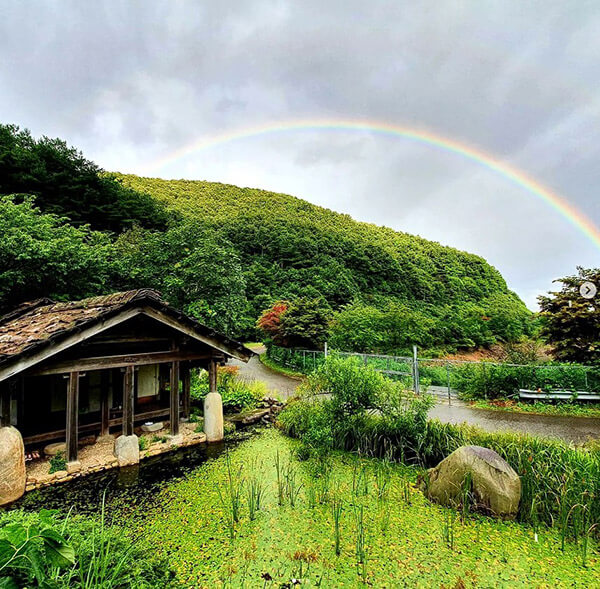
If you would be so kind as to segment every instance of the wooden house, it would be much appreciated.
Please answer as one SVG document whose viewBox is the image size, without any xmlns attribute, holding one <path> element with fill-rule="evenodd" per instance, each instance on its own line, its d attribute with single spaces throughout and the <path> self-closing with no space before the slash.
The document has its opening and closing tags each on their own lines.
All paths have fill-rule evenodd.
<svg viewBox="0 0 600 589">
<path fill-rule="evenodd" d="M 77 461 L 78 437 L 89 434 L 102 435 L 117 431 L 130 436 L 136 424 L 152 420 L 168 419 L 172 435 L 178 434 L 180 417 L 188 417 L 190 409 L 190 369 L 200 367 L 209 370 L 210 392 L 216 392 L 216 367 L 231 358 L 247 361 L 254 353 L 241 344 L 218 333 L 168 305 L 157 292 L 144 289 L 91 298 L 74 302 L 56 302 L 46 299 L 26 303 L 0 319 L 0 426 L 14 426 L 20 431 L 26 447 L 66 440 L 67 461 Z"/>
</svg>

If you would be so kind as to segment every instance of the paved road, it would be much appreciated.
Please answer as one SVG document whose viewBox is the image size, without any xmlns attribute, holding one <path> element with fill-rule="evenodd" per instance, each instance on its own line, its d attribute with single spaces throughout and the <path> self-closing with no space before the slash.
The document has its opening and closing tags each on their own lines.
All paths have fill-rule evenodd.
<svg viewBox="0 0 600 589">
<path fill-rule="evenodd" d="M 449 423 L 466 423 L 478 426 L 489 431 L 511 431 L 556 438 L 579 443 L 592 438 L 600 438 L 600 419 L 594 418 L 533 415 L 473 408 L 460 401 L 453 394 L 449 406 L 446 389 L 431 388 L 437 402 L 430 412 L 430 417 Z M 240 376 L 245 379 L 263 381 L 273 394 L 279 393 L 283 400 L 293 395 L 300 381 L 273 371 L 260 362 L 259 357 L 254 357 L 246 364 L 236 361 L 230 363 L 240 367 Z M 255 350 L 262 354 L 264 348 Z"/>
<path fill-rule="evenodd" d="M 274 371 L 265 366 L 259 359 L 257 355 L 247 363 L 235 360 L 230 360 L 229 364 L 234 365 L 239 367 L 239 376 L 245 380 L 254 381 L 260 381 L 264 382 L 271 393 L 275 396 L 280 396 L 284 400 L 292 396 L 301 381 L 284 375 Z M 254 349 L 259 353 L 264 353 L 264 347 Z"/>
</svg>

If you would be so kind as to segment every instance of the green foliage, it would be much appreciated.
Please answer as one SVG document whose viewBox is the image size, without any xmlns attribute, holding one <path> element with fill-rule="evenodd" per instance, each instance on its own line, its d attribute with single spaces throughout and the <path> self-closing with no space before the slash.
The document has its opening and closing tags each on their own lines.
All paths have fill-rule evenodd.
<svg viewBox="0 0 600 589">
<path fill-rule="evenodd" d="M 148 447 L 148 438 L 144 436 L 140 436 L 138 440 L 138 442 L 139 450 L 142 451 L 146 450 Z"/>
<path fill-rule="evenodd" d="M 289 306 L 282 318 L 282 331 L 284 340 L 292 347 L 300 347 L 307 346 L 321 348 L 326 340 L 331 312 L 329 306 L 323 298 L 299 298 L 291 301 Z"/>
<path fill-rule="evenodd" d="M 330 406 L 333 418 L 337 420 L 342 420 L 358 413 L 380 408 L 382 403 L 382 398 L 394 385 L 371 367 L 365 367 L 355 358 L 343 358 L 331 355 L 317 370 L 308 377 L 307 390 L 309 395 L 331 394 Z"/>
<path fill-rule="evenodd" d="M 241 262 L 249 305 L 248 316 L 254 321 L 265 308 L 280 300 L 315 299 L 326 301 L 326 306 L 347 314 L 336 316 L 333 332 L 339 347 L 361 350 L 401 348 L 407 344 L 430 342 L 460 345 L 480 345 L 517 337 L 529 331 L 529 312 L 515 294 L 508 290 L 500 274 L 479 257 L 389 229 L 355 221 L 348 216 L 315 206 L 295 197 L 258 190 L 200 181 L 171 181 L 119 175 L 121 181 L 135 190 L 152 195 L 172 211 L 199 222 L 216 235 L 232 244 Z M 383 334 L 374 333 L 370 322 L 382 313 Z"/>
<path fill-rule="evenodd" d="M 542 334 L 553 347 L 553 354 L 559 361 L 596 364 L 600 364 L 600 307 L 597 296 L 593 299 L 586 299 L 579 293 L 580 285 L 585 281 L 590 281 L 600 287 L 600 269 L 585 269 L 578 266 L 578 274 L 560 279 L 556 281 L 562 284 L 561 290 L 557 292 L 552 292 L 547 296 L 538 297 L 541 310 L 542 322 Z"/>
<path fill-rule="evenodd" d="M 38 513 L 29 513 L 14 509 L 0 514 L 0 587 L 5 588 L 37 586 L 45 588 L 118 589 L 126 587 L 153 588 L 165 588 L 171 585 L 173 574 L 165 560 L 154 555 L 139 540 L 124 534 L 123 529 L 107 524 L 103 498 L 102 506 L 97 518 L 61 516 L 56 512 L 42 510 Z M 13 578 L 15 584 L 11 585 L 6 579 Z"/>
<path fill-rule="evenodd" d="M 47 296 L 63 299 L 69 297 L 81 298 L 91 295 L 104 293 L 109 286 L 114 270 L 113 248 L 108 237 L 102 233 L 91 231 L 86 227 L 76 227 L 66 224 L 65 220 L 53 215 L 43 214 L 27 199 L 17 205 L 14 197 L 0 197 L 0 297 L 0 310 L 7 310 L 26 300 Z"/>
<path fill-rule="evenodd" d="M 240 333 L 249 330 L 248 305 L 245 292 L 246 285 L 238 255 L 230 243 L 218 237 L 206 227 L 197 222 L 185 222 L 164 232 L 151 231 L 135 228 L 120 236 L 116 243 L 125 282 L 122 287 L 146 287 L 158 289 L 176 307 L 182 309 L 202 322 L 226 334 Z"/>
<path fill-rule="evenodd" d="M 402 438 L 397 438 L 395 443 L 405 445 L 417 452 L 423 440 L 427 413 L 433 402 L 428 396 L 416 397 L 411 393 L 404 391 L 401 384 L 387 379 L 370 367 L 361 366 L 355 358 L 344 359 L 330 356 L 307 380 L 299 389 L 301 399 L 288 404 L 277 420 L 286 433 L 300 439 L 303 444 L 301 455 L 305 457 L 327 452 L 333 448 L 365 450 L 360 446 L 354 446 L 360 431 L 375 418 L 381 425 L 381 436 L 388 432 L 402 432 Z M 378 417 L 374 417 L 376 410 Z"/>
<path fill-rule="evenodd" d="M 67 460 L 66 462 L 65 452 L 59 451 L 51 458 L 50 462 L 50 466 L 49 473 L 51 474 L 55 472 L 62 471 L 66 470 L 67 466 Z"/>
<path fill-rule="evenodd" d="M 0 246 L 0 311 L 40 295 L 71 299 L 118 290 L 142 287 L 158 288 L 169 302 L 223 333 L 241 338 L 254 337 L 256 320 L 262 311 L 281 299 L 290 301 L 282 326 L 282 341 L 291 346 L 320 347 L 329 336 L 336 347 L 354 350 L 400 351 L 415 343 L 421 346 L 475 346 L 513 340 L 531 331 L 530 314 L 516 295 L 508 290 L 500 274 L 481 258 L 386 228 L 357 222 L 351 218 L 286 195 L 207 182 L 173 181 L 106 174 L 61 140 L 37 139 L 13 126 L 0 126 L 0 194 L 19 194 L 0 205 L 0 228 L 4 237 Z M 70 219 L 71 225 L 46 213 L 55 213 Z M 38 211 L 23 194 L 34 195 Z M 336 314 L 328 334 L 332 311 Z"/>
<path fill-rule="evenodd" d="M 53 512 L 46 510 L 41 510 L 37 517 L 12 521 L 10 517 L 0 518 L 0 587 L 18 587 L 17 582 L 29 584 L 35 581 L 39 586 L 48 587 L 57 586 L 51 582 L 55 569 L 63 569 L 75 564 L 75 551 L 62 534 L 57 531 Z"/>
<path fill-rule="evenodd" d="M 267 392 L 266 386 L 262 383 L 257 381 L 253 382 L 245 381 L 237 376 L 238 368 L 233 366 L 228 366 L 224 367 L 219 367 L 217 378 L 217 390 L 221 394 L 224 411 L 228 413 L 237 412 L 255 407 L 260 400 L 266 396 Z M 202 403 L 209 391 L 208 373 L 205 371 L 198 373 L 192 373 L 191 388 L 191 398 L 194 402 Z"/>
<path fill-rule="evenodd" d="M 443 424 L 436 420 L 427 420 L 428 404 L 409 398 L 402 409 L 393 403 L 379 414 L 357 413 L 330 425 L 332 435 L 322 449 L 340 449 L 360 452 L 365 455 L 397 460 L 429 467 L 436 465 L 460 446 L 477 445 L 493 449 L 505 459 L 521 477 L 523 492 L 518 517 L 522 522 L 533 523 L 538 521 L 551 526 L 559 521 L 561 504 L 566 503 L 569 509 L 576 505 L 584 505 L 591 525 L 600 521 L 600 503 L 596 500 L 600 495 L 600 454 L 595 447 L 576 449 L 563 442 L 510 433 L 488 432 L 464 425 Z M 325 427 L 331 402 L 302 399 L 289 404 L 279 416 L 279 423 L 285 433 L 311 443 L 317 438 L 315 434 Z M 574 522 L 568 525 L 569 535 L 581 534 Z"/>
<path fill-rule="evenodd" d="M 84 158 L 82 154 L 59 139 L 42 138 L 35 140 L 27 130 L 20 130 L 16 125 L 0 125 L 0 194 L 25 194 L 34 195 L 36 204 L 42 211 L 68 217 L 74 225 L 90 224 L 93 228 L 118 232 L 136 223 L 147 227 L 165 227 L 168 216 L 163 206 L 150 196 L 128 188 L 112 177 L 104 174 L 94 163 Z"/>
<path fill-rule="evenodd" d="M 600 370 L 576 365 L 556 365 L 552 364 L 516 366 L 507 364 L 483 362 L 479 363 L 452 365 L 450 375 L 450 383 L 452 388 L 460 392 L 461 396 L 466 399 L 493 399 L 510 397 L 518 394 L 519 389 L 538 390 L 545 392 L 549 392 L 553 390 L 580 391 L 600 391 Z M 446 384 L 443 382 L 439 383 L 434 380 L 435 384 Z M 421 372 L 425 375 L 426 371 Z"/>
</svg>

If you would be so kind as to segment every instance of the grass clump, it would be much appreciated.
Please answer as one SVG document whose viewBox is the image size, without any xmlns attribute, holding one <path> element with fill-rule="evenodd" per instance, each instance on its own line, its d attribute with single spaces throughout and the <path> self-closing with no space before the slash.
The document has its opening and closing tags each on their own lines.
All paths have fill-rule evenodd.
<svg viewBox="0 0 600 589">
<path fill-rule="evenodd" d="M 67 469 L 67 462 L 65 454 L 63 451 L 58 451 L 50 460 L 50 464 L 49 473 L 52 474 L 59 471 L 63 471 Z"/>
</svg>

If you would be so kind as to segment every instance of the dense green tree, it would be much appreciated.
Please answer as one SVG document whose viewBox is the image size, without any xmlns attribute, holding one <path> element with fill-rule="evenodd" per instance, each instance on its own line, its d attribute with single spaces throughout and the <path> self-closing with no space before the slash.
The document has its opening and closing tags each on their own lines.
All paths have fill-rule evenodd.
<svg viewBox="0 0 600 589">
<path fill-rule="evenodd" d="M 580 285 L 587 280 L 600 287 L 600 269 L 585 269 L 579 266 L 577 275 L 565 277 L 557 280 L 562 286 L 560 291 L 552 292 L 538 298 L 541 309 L 542 321 L 542 334 L 548 342 L 552 345 L 554 357 L 561 361 L 596 364 L 600 364 L 600 312 L 599 295 L 591 299 L 584 298 L 580 292 Z"/>
<path fill-rule="evenodd" d="M 323 298 L 299 298 L 290 302 L 286 311 L 282 314 L 280 327 L 282 339 L 288 347 L 302 347 L 312 349 L 321 349 L 327 338 L 329 324 L 331 317 L 331 309 Z"/>
<path fill-rule="evenodd" d="M 0 201 L 0 308 L 3 312 L 25 301 L 45 296 L 59 299 L 80 298 L 109 291 L 115 268 L 113 247 L 107 235 L 89 230 L 88 226 L 74 227 L 55 215 L 43 214 L 34 206 L 32 196 L 17 204 L 11 196 L 2 196 Z"/>
<path fill-rule="evenodd" d="M 281 346 L 292 347 L 300 347 L 312 349 L 321 349 L 326 341 L 331 317 L 331 309 L 323 298 L 298 298 L 291 301 L 278 301 L 262 312 L 257 322 L 257 327 L 259 331 L 266 340 Z"/>
<path fill-rule="evenodd" d="M 35 196 L 37 205 L 42 211 L 68 217 L 74 225 L 89 224 L 93 229 L 108 230 L 119 232 L 135 223 L 148 227 L 164 227 L 168 216 L 163 206 L 150 196 L 127 187 L 112 177 L 104 174 L 96 164 L 84 158 L 82 154 L 59 139 L 42 138 L 35 140 L 27 130 L 20 130 L 16 125 L 0 125 L 0 194 L 27 194 Z"/>
<path fill-rule="evenodd" d="M 230 335 L 246 334 L 252 329 L 253 321 L 248 315 L 248 306 L 245 291 L 245 283 L 240 262 L 231 244 L 220 238 L 198 222 L 187 222 L 163 232 L 134 228 L 119 237 L 117 244 L 122 270 L 122 287 L 145 287 L 159 289 L 165 298 L 178 308 L 183 309 L 204 323 Z"/>
</svg>

